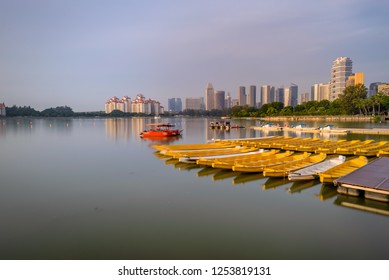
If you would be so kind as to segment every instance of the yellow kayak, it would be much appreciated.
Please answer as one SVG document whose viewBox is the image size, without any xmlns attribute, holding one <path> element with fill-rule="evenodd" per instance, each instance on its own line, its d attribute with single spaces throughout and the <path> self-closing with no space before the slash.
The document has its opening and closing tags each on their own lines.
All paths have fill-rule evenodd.
<svg viewBox="0 0 389 280">
<path fill-rule="evenodd" d="M 315 155 L 295 161 L 281 164 L 270 167 L 265 168 L 263 172 L 264 176 L 271 177 L 286 177 L 292 172 L 296 170 L 304 168 L 320 162 L 324 161 L 326 157 L 326 154 L 322 153 Z"/>
<path fill-rule="evenodd" d="M 367 164 L 368 163 L 368 159 L 367 158 L 363 156 L 359 156 L 359 157 L 352 159 L 325 171 L 319 174 L 321 183 L 333 183 L 334 180 L 339 178 L 350 173 Z"/>
<path fill-rule="evenodd" d="M 357 149 L 356 150 L 354 153 L 354 155 L 361 156 L 376 156 L 376 155 L 380 150 L 389 149 L 389 142 L 387 141 L 381 141 L 379 142 L 375 142 Z"/>
<path fill-rule="evenodd" d="M 212 149 L 210 149 L 193 151 L 166 151 L 165 154 L 174 158 L 193 157 L 211 156 L 224 155 L 230 155 L 244 153 L 256 151 L 259 149 L 252 147 L 234 147 L 234 148 Z"/>
<path fill-rule="evenodd" d="M 365 141 L 356 143 L 352 145 L 345 147 L 340 147 L 336 149 L 336 153 L 338 154 L 345 155 L 354 155 L 354 153 L 358 148 L 362 148 L 374 142 L 374 140 L 367 140 Z"/>
<path fill-rule="evenodd" d="M 273 150 L 260 154 L 251 156 L 247 156 L 232 158 L 226 158 L 218 159 L 214 160 L 214 161 L 211 166 L 214 168 L 230 169 L 231 170 L 235 163 L 240 163 L 253 161 L 266 160 L 278 158 L 281 158 L 289 156 L 293 154 L 293 152 L 289 152 L 279 153 L 278 154 L 279 150 Z"/>
<path fill-rule="evenodd" d="M 285 157 L 273 159 L 256 161 L 241 163 L 235 163 L 233 167 L 232 168 L 233 171 L 248 172 L 263 172 L 264 168 L 269 167 L 275 165 L 282 164 L 287 162 L 291 162 L 303 159 L 308 157 L 312 154 L 310 153 L 305 153 L 301 154 L 293 155 Z"/>
</svg>

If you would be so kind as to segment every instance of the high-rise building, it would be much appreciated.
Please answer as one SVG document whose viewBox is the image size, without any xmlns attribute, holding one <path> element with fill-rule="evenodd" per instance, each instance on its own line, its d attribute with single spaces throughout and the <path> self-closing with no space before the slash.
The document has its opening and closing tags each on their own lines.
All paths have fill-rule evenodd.
<svg viewBox="0 0 389 280">
<path fill-rule="evenodd" d="M 306 102 L 310 101 L 310 93 L 307 92 L 300 95 L 300 104 L 306 103 Z"/>
<path fill-rule="evenodd" d="M 269 103 L 270 87 L 269 85 L 265 85 L 261 86 L 261 93 L 260 91 L 261 97 L 261 102 L 262 106 Z"/>
<path fill-rule="evenodd" d="M 275 88 L 276 87 L 272 86 L 270 88 L 269 103 L 275 102 Z"/>
<path fill-rule="evenodd" d="M 369 86 L 368 97 L 370 97 L 377 93 L 378 91 L 378 85 L 383 84 L 380 82 L 373 82 L 375 83 L 371 83 Z"/>
<path fill-rule="evenodd" d="M 221 110 L 223 110 L 225 107 L 225 92 L 223 91 L 216 91 L 214 95 L 215 96 L 214 103 L 214 109 Z"/>
<path fill-rule="evenodd" d="M 169 98 L 168 101 L 168 111 L 171 112 L 181 112 L 182 110 L 182 102 L 181 98 Z"/>
<path fill-rule="evenodd" d="M 244 86 L 240 86 L 239 88 L 238 95 L 239 104 L 240 106 L 244 106 L 247 105 L 247 101 L 246 88 Z"/>
<path fill-rule="evenodd" d="M 284 88 L 282 87 L 275 89 L 275 96 L 274 101 L 277 102 L 285 103 L 284 92 Z"/>
<path fill-rule="evenodd" d="M 123 101 L 118 98 L 119 97 L 114 96 L 105 102 L 105 113 L 109 114 L 110 113 L 115 110 L 119 110 L 124 112 L 124 106 Z"/>
<path fill-rule="evenodd" d="M 346 87 L 346 82 L 348 78 L 348 77 L 352 75 L 352 61 L 350 58 L 346 57 L 340 57 L 333 61 L 333 62 L 331 70 L 330 80 L 329 85 L 330 83 L 330 101 L 337 99 L 339 95 L 343 93 L 343 92 Z"/>
<path fill-rule="evenodd" d="M 182 99 L 180 98 L 176 98 L 176 108 L 177 112 L 181 112 L 182 110 Z"/>
<path fill-rule="evenodd" d="M 168 112 L 175 112 L 176 110 L 176 103 L 175 98 L 169 98 L 168 101 Z"/>
<path fill-rule="evenodd" d="M 210 83 L 208 83 L 205 92 L 205 110 L 209 111 L 215 108 L 214 99 L 215 101 L 214 93 L 214 89 L 212 84 Z"/>
<path fill-rule="evenodd" d="M 131 98 L 127 96 L 124 96 L 122 99 L 124 107 L 124 112 L 128 113 L 132 112 L 131 109 Z"/>
<path fill-rule="evenodd" d="M 250 88 L 248 96 L 248 106 L 251 107 L 255 107 L 257 106 L 256 101 L 256 87 L 255 85 L 251 85 Z"/>
<path fill-rule="evenodd" d="M 311 88 L 310 100 L 314 101 L 329 100 L 329 85 L 328 83 L 324 84 L 325 83 L 321 83 L 317 84 L 314 84 Z"/>
<path fill-rule="evenodd" d="M 228 108 L 232 108 L 232 100 L 230 94 L 231 93 L 227 93 L 226 97 L 225 98 L 225 108 L 230 109 Z"/>
<path fill-rule="evenodd" d="M 362 72 L 356 72 L 349 76 L 346 82 L 346 87 L 349 86 L 354 86 L 360 84 L 364 85 L 364 73 Z"/>
<path fill-rule="evenodd" d="M 319 97 L 318 101 L 327 100 L 329 100 L 330 87 L 328 83 L 320 83 L 319 86 Z"/>
<path fill-rule="evenodd" d="M 203 110 L 203 99 L 201 98 L 186 98 L 185 101 L 185 109 L 199 110 Z"/>
<path fill-rule="evenodd" d="M 120 99 L 115 96 L 106 101 L 105 106 L 105 113 L 109 114 L 110 113 L 115 110 L 117 110 L 128 113 L 133 112 L 133 113 L 154 114 L 160 114 L 164 112 L 164 107 L 160 105 L 160 102 L 150 99 L 146 99 L 142 94 L 138 94 L 136 98 L 131 101 L 131 97 L 125 96 L 121 99 Z"/>
<path fill-rule="evenodd" d="M 298 103 L 298 86 L 294 84 L 291 84 L 289 87 L 285 87 L 284 90 L 284 95 L 285 99 L 284 106 L 290 106 L 295 107 Z"/>
<path fill-rule="evenodd" d="M 382 83 L 378 85 L 378 92 L 380 92 L 384 94 L 385 95 L 389 95 L 389 84 L 387 83 Z"/>
</svg>

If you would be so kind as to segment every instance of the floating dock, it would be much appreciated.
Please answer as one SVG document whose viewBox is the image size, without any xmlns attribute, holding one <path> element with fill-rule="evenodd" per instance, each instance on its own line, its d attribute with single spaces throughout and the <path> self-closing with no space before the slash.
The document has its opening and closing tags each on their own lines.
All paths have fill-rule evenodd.
<svg viewBox="0 0 389 280">
<path fill-rule="evenodd" d="M 375 160 L 351 173 L 340 178 L 334 181 L 337 186 L 338 193 L 354 196 L 363 196 L 368 199 L 371 199 L 385 202 L 389 202 L 389 157 L 383 157 Z"/>
<path fill-rule="evenodd" d="M 389 135 L 389 129 L 385 128 L 369 128 L 371 129 L 365 128 L 346 128 L 346 130 L 348 130 L 350 134 L 372 134 L 385 135 Z"/>
<path fill-rule="evenodd" d="M 255 130 L 274 131 L 281 131 L 302 132 L 318 134 L 363 134 L 384 135 L 389 135 L 389 129 L 385 128 L 341 128 L 323 129 L 307 127 L 288 127 L 276 126 L 266 127 L 255 126 L 249 127 Z"/>
</svg>

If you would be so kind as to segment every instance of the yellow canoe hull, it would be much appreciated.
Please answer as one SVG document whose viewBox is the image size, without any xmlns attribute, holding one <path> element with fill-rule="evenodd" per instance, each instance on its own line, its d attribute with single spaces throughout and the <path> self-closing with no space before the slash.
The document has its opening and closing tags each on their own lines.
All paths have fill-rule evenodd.
<svg viewBox="0 0 389 280">
<path fill-rule="evenodd" d="M 345 162 L 326 171 L 319 174 L 320 178 L 320 182 L 325 183 L 333 183 L 334 180 L 339 178 L 352 172 L 368 163 L 368 159 L 367 158 L 363 156 L 359 156 L 359 157 Z"/>
<path fill-rule="evenodd" d="M 261 161 L 245 163 L 241 164 L 236 162 L 232 168 L 233 171 L 248 172 L 263 172 L 263 170 L 267 167 L 273 166 L 302 159 L 310 156 L 310 153 L 304 153 L 302 154 L 294 155 L 276 159 L 265 160 Z"/>
<path fill-rule="evenodd" d="M 286 177 L 292 172 L 309 166 L 323 161 L 326 159 L 326 154 L 322 153 L 321 154 L 310 156 L 306 158 L 289 163 L 286 163 L 270 167 L 264 169 L 263 173 L 265 177 Z"/>
</svg>

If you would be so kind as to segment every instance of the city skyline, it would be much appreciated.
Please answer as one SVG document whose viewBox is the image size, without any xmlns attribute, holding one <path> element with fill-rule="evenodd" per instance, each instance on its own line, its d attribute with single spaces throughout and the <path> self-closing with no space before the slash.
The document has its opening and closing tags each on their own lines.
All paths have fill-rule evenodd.
<svg viewBox="0 0 389 280">
<path fill-rule="evenodd" d="M 74 111 L 102 111 L 104 102 L 111 96 L 134 96 L 142 94 L 160 102 L 166 109 L 169 97 L 190 98 L 204 96 L 204 87 L 211 81 L 216 90 L 231 94 L 232 99 L 237 99 L 239 86 L 246 86 L 248 95 L 250 85 L 256 85 L 258 98 L 262 84 L 279 87 L 293 83 L 298 85 L 300 93 L 310 92 L 311 85 L 329 82 L 332 62 L 338 57 L 347 56 L 353 60 L 353 72 L 365 72 L 365 86 L 375 82 L 388 82 L 389 55 L 386 50 L 389 40 L 389 20 L 387 16 L 389 4 L 384 1 L 363 1 L 359 0 L 339 1 L 275 1 L 271 2 L 253 1 L 196 1 L 186 2 L 164 1 L 135 2 L 71 1 L 61 2 L 4 0 L 0 4 L 1 41 L 0 50 L 0 101 L 8 105 L 30 105 L 38 110 L 65 105 L 72 107 Z"/>
</svg>

